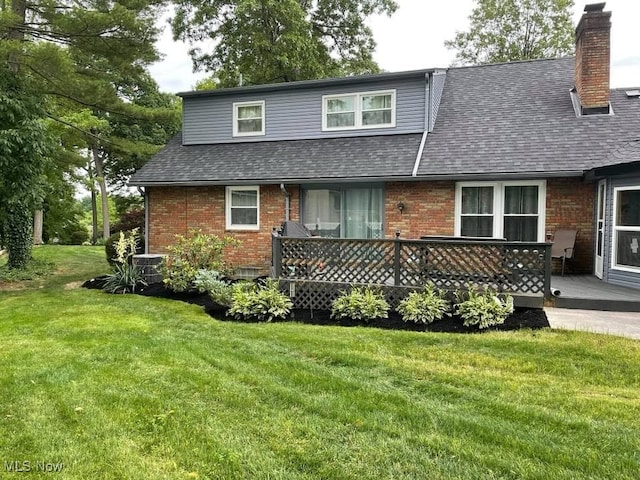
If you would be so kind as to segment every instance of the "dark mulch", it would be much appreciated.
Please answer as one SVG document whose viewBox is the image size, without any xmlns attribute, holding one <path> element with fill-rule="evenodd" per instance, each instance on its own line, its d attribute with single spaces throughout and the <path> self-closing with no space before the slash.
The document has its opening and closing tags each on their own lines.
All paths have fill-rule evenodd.
<svg viewBox="0 0 640 480">
<path fill-rule="evenodd" d="M 484 331 L 506 331 L 526 328 L 531 329 L 538 329 L 551 327 L 543 309 L 516 308 L 514 312 L 503 324 L 480 330 L 477 326 L 465 327 L 459 317 L 447 317 L 442 320 L 426 325 L 403 321 L 400 315 L 396 312 L 389 312 L 389 318 L 368 321 L 352 319 L 331 319 L 329 311 L 321 310 L 303 310 L 297 309 L 293 311 L 291 319 L 302 323 L 318 325 L 334 325 L 347 327 L 360 326 L 367 326 L 385 329 L 459 333 L 476 333 Z M 213 302 L 208 294 L 194 291 L 178 293 L 166 288 L 163 283 L 148 285 L 135 293 L 139 295 L 171 299 L 202 306 L 206 313 L 217 319 L 225 321 L 238 321 L 225 315 L 225 308 Z M 87 281 L 81 286 L 91 289 L 101 289 L 104 284 L 105 277 L 99 277 Z M 258 320 L 247 320 L 250 324 Z"/>
</svg>

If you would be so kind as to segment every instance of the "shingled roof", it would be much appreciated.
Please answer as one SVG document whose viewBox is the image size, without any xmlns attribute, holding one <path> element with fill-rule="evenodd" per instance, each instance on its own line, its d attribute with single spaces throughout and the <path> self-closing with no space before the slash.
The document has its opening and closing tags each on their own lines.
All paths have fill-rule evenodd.
<svg viewBox="0 0 640 480">
<path fill-rule="evenodd" d="M 610 97 L 614 115 L 598 115 L 577 117 L 572 102 L 570 92 L 573 87 L 574 57 L 542 60 L 448 69 L 443 96 L 434 130 L 428 137 L 418 172 L 418 176 L 451 176 L 456 177 L 509 175 L 518 176 L 534 175 L 539 177 L 576 175 L 614 160 L 624 161 L 623 157 L 610 157 L 622 144 L 640 137 L 640 99 L 627 97 L 624 90 L 613 90 Z"/>
<path fill-rule="evenodd" d="M 449 69 L 434 129 L 428 136 L 415 178 L 412 174 L 422 135 L 410 134 L 344 138 L 330 138 L 182 146 L 179 135 L 130 179 L 132 185 L 196 185 L 200 184 L 289 183 L 317 181 L 350 181 L 445 178 L 460 179 L 471 178 L 580 176 L 592 169 L 613 164 L 637 161 L 637 152 L 622 147 L 640 138 L 640 98 L 627 96 L 624 89 L 611 91 L 612 115 L 576 116 L 570 92 L 573 87 L 574 57 L 540 60 Z"/>
<path fill-rule="evenodd" d="M 130 183 L 134 185 L 146 186 L 171 184 L 178 185 L 218 184 L 235 185 L 246 183 L 295 183 L 301 181 L 351 180 L 359 181 L 388 179 L 410 175 L 415 162 L 422 134 L 404 134 L 363 137 L 257 142 L 205 145 L 181 145 L 180 134 L 173 138 L 166 147 L 132 177 Z"/>
</svg>

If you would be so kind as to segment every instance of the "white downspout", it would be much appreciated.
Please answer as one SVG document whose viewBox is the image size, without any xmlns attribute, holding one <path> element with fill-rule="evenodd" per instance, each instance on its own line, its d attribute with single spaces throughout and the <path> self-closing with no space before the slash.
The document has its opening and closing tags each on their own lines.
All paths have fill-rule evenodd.
<svg viewBox="0 0 640 480">
<path fill-rule="evenodd" d="M 289 221 L 290 219 L 290 198 L 291 194 L 286 189 L 284 183 L 280 183 L 280 188 L 282 192 L 285 196 L 285 221 Z"/>
<path fill-rule="evenodd" d="M 428 90 L 425 99 L 425 121 L 424 130 L 421 141 L 412 172 L 412 177 L 416 177 L 420 164 L 422 156 L 431 124 L 431 118 L 432 114 L 431 109 L 432 107 L 433 75 L 431 72 L 426 74 L 426 86 Z"/>
</svg>

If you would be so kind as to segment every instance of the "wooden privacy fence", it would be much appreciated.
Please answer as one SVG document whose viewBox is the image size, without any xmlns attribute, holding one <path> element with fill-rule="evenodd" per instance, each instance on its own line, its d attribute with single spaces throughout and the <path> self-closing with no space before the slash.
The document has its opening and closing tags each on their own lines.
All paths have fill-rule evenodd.
<svg viewBox="0 0 640 480">
<path fill-rule="evenodd" d="M 289 292 L 297 308 L 327 309 L 340 291 L 354 284 L 380 286 L 393 306 L 411 290 L 430 284 L 448 290 L 464 289 L 471 285 L 512 294 L 519 305 L 542 306 L 544 297 L 550 297 L 551 244 L 460 239 L 344 239 L 309 237 L 305 238 L 282 237 L 277 233 L 272 234 L 272 272 Z"/>
</svg>

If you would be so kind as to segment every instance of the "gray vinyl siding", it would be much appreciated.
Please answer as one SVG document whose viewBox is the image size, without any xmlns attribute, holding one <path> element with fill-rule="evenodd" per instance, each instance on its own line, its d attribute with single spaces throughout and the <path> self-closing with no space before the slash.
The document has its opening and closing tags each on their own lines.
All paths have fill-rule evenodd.
<svg viewBox="0 0 640 480">
<path fill-rule="evenodd" d="M 609 283 L 622 286 L 634 288 L 640 288 L 640 273 L 627 272 L 612 268 L 613 260 L 613 241 L 614 187 L 640 186 L 640 176 L 633 177 L 615 177 L 607 179 L 607 201 L 605 222 L 605 240 L 604 245 L 605 249 L 604 264 L 604 280 Z"/>
<path fill-rule="evenodd" d="M 416 133 L 424 131 L 425 121 L 425 87 L 426 81 L 424 77 L 414 79 L 394 80 L 372 83 L 337 86 L 311 89 L 205 97 L 183 97 L 183 144 L 202 144 L 322 138 L 366 136 L 393 134 Z M 324 95 L 396 89 L 396 126 L 392 128 L 367 129 L 322 132 L 322 96 Z M 265 100 L 265 135 L 233 138 L 232 133 L 233 103 Z"/>
</svg>

